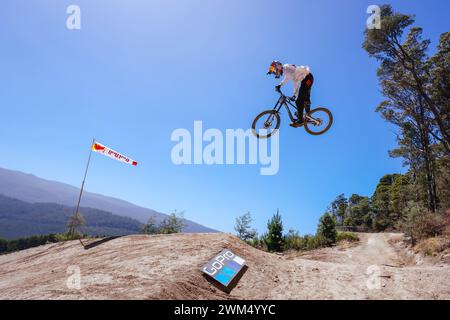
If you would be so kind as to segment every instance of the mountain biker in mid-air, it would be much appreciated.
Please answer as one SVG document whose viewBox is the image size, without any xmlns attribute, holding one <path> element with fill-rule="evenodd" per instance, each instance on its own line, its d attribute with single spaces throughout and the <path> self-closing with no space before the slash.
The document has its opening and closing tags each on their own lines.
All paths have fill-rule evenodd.
<svg viewBox="0 0 450 320">
<path fill-rule="evenodd" d="M 314 80 L 313 76 L 308 66 L 297 66 L 293 64 L 283 64 L 275 59 L 271 64 L 267 73 L 268 74 L 274 74 L 277 79 L 284 75 L 284 79 L 275 88 L 277 91 L 290 80 L 294 81 L 295 87 L 293 96 L 290 99 L 296 103 L 298 120 L 290 124 L 291 126 L 296 127 L 302 126 L 304 121 L 303 116 L 304 109 L 308 114 L 311 105 L 310 96 L 311 88 L 313 84 Z M 300 91 L 299 88 L 299 81 L 300 83 Z"/>
</svg>

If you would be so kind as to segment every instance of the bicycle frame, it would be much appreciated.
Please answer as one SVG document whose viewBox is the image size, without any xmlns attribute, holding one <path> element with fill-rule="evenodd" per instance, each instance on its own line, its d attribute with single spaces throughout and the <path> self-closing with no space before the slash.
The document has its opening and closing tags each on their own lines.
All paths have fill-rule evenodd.
<svg viewBox="0 0 450 320">
<path fill-rule="evenodd" d="M 280 97 L 275 105 L 273 109 L 278 113 L 279 113 L 281 108 L 284 106 L 288 112 L 288 114 L 292 122 L 295 122 L 296 120 L 293 115 L 290 109 L 290 107 L 297 108 L 281 91 L 277 91 L 280 93 Z M 320 124 L 320 121 L 311 117 L 306 114 L 304 116 L 308 121 L 318 125 Z"/>
</svg>

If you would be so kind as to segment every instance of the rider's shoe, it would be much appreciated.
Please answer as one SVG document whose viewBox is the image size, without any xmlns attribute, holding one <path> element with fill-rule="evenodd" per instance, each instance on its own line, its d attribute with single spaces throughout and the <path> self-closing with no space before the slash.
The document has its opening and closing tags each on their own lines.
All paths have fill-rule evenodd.
<svg viewBox="0 0 450 320">
<path fill-rule="evenodd" d="M 290 126 L 295 127 L 295 128 L 300 127 L 304 124 L 304 120 L 302 119 L 291 123 Z"/>
</svg>

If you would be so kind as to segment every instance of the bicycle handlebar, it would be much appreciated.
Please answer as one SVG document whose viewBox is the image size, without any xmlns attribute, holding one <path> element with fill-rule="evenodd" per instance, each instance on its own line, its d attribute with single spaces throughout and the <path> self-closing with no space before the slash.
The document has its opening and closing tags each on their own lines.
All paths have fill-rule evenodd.
<svg viewBox="0 0 450 320">
<path fill-rule="evenodd" d="M 276 93 L 277 91 L 282 97 L 286 97 L 281 90 L 282 89 L 276 89 Z"/>
</svg>

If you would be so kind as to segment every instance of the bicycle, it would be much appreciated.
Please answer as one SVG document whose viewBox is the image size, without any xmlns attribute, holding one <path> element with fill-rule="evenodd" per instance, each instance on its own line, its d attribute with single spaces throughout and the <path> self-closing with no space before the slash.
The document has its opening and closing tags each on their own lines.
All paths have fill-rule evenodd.
<svg viewBox="0 0 450 320">
<path fill-rule="evenodd" d="M 280 90 L 276 91 L 280 93 L 280 97 L 272 110 L 267 110 L 260 113 L 254 120 L 252 126 L 252 133 L 258 138 L 262 139 L 269 138 L 279 129 L 281 120 L 280 117 L 280 110 L 284 105 L 292 122 L 296 121 L 289 107 L 296 109 L 296 106 L 291 102 L 290 98 L 286 97 Z M 307 132 L 312 135 L 320 135 L 329 130 L 333 122 L 333 117 L 331 112 L 326 108 L 322 107 L 318 107 L 304 115 L 304 123 L 302 124 Z M 258 121 L 266 115 L 268 115 L 267 119 L 263 123 L 263 127 L 257 130 Z M 318 131 L 314 130 L 320 127 L 325 123 L 325 127 Z M 268 133 L 266 134 L 261 134 L 261 129 Z M 275 128 L 270 129 L 274 123 L 275 121 Z M 328 119 L 328 122 L 324 121 Z"/>
</svg>

